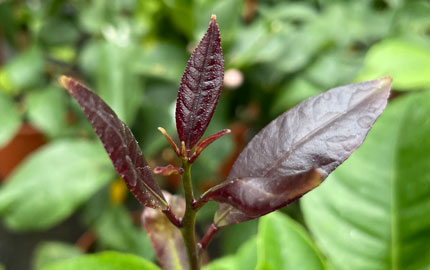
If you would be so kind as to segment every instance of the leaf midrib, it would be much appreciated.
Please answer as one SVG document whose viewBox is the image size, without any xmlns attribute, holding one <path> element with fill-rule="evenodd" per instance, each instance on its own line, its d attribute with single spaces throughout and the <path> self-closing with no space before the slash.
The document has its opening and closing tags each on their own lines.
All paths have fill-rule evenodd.
<svg viewBox="0 0 430 270">
<path fill-rule="evenodd" d="M 396 164 L 398 164 L 399 151 L 400 139 L 400 133 L 402 132 L 406 117 L 410 106 L 411 100 L 409 100 L 407 105 L 406 105 L 401 113 L 399 121 L 400 123 L 398 127 L 395 135 L 396 137 L 394 141 L 393 150 L 392 165 L 390 175 L 390 186 L 391 190 L 390 197 L 390 223 L 391 235 L 390 248 L 391 270 L 399 270 L 400 255 L 399 248 L 400 239 L 399 234 L 399 218 L 398 211 L 397 188 L 397 170 Z"/>
</svg>

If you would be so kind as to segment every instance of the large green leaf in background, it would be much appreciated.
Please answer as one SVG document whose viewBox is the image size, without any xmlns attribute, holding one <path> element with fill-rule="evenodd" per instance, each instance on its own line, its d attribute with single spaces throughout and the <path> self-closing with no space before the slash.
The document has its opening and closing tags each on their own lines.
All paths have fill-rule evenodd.
<svg viewBox="0 0 430 270">
<path fill-rule="evenodd" d="M 57 261 L 74 258 L 82 254 L 82 251 L 76 246 L 67 243 L 57 242 L 43 242 L 37 246 L 34 253 L 33 262 L 33 266 L 34 270 L 41 270 L 43 266 L 44 266 Z"/>
<path fill-rule="evenodd" d="M 21 122 L 20 116 L 16 107 L 12 99 L 5 95 L 0 92 L 0 148 L 7 144 L 14 135 L 20 126 Z"/>
<path fill-rule="evenodd" d="M 336 269 L 361 270 L 419 270 L 430 269 L 430 116 L 430 92 L 424 92 L 399 98 L 391 103 L 370 132 L 362 147 L 332 174 L 319 188 L 305 196 L 301 201 L 306 222 L 318 243 Z"/>
<path fill-rule="evenodd" d="M 111 42 L 103 43 L 99 48 L 100 52 L 98 65 L 97 68 L 97 89 L 94 89 L 112 108 L 120 118 L 120 119 L 130 126 L 133 122 L 137 111 L 140 106 L 143 95 L 143 86 L 139 77 L 131 68 L 131 64 L 135 58 L 135 53 L 132 46 L 114 44 Z"/>
<path fill-rule="evenodd" d="M 250 270 L 255 269 L 257 257 L 257 241 L 256 237 L 252 237 L 240 247 L 235 255 L 226 256 L 219 259 L 215 260 L 209 264 L 204 267 L 203 266 L 203 270 Z"/>
<path fill-rule="evenodd" d="M 27 112 L 29 121 L 46 135 L 53 137 L 65 134 L 66 128 L 66 105 L 65 92 L 64 90 L 54 86 L 50 86 L 40 90 L 29 93 L 26 98 Z"/>
<path fill-rule="evenodd" d="M 37 46 L 33 45 L 33 46 L 17 55 L 9 61 L 4 66 L 0 68 L 0 85 L 5 91 L 13 93 L 19 93 L 24 89 L 36 85 L 42 81 L 43 81 L 43 71 L 45 67 L 45 62 L 43 56 L 43 51 Z"/>
<path fill-rule="evenodd" d="M 412 90 L 426 88 L 430 88 L 430 46 L 424 46 L 401 40 L 395 39 L 387 39 L 371 47 L 366 56 L 365 63 L 363 69 L 358 77 L 357 81 L 363 81 L 372 78 L 384 76 L 391 76 L 394 78 L 393 83 L 393 89 L 398 90 Z"/>
<path fill-rule="evenodd" d="M 322 270 L 326 268 L 319 252 L 310 238 L 303 228 L 295 221 L 287 216 L 279 212 L 274 212 L 261 218 L 259 222 L 259 229 L 257 243 L 258 256 L 256 269 L 261 270 L 276 270 L 280 269 L 291 270 Z"/>
<path fill-rule="evenodd" d="M 238 250 L 236 254 L 221 258 L 212 262 L 203 269 L 205 270 L 250 270 L 254 269 L 261 270 L 324 270 L 326 268 L 320 253 L 302 226 L 286 215 L 279 212 L 274 212 L 259 219 L 258 233 L 256 238 L 252 238 L 243 244 Z"/>
<path fill-rule="evenodd" d="M 98 240 L 104 249 L 113 249 L 124 252 L 136 254 L 146 259 L 150 260 L 154 258 L 154 252 L 152 248 L 151 243 L 145 231 L 141 228 L 134 226 L 130 213 L 124 207 L 119 205 L 120 206 L 112 206 L 107 208 L 96 222 L 94 228 Z"/>
<path fill-rule="evenodd" d="M 83 256 L 68 260 L 53 263 L 46 266 L 41 269 L 43 270 L 159 270 L 159 268 L 151 262 L 137 256 L 128 254 L 124 254 L 113 252 L 106 251 L 96 254 Z"/>
<path fill-rule="evenodd" d="M 61 221 L 68 216 L 80 205 L 96 192 L 99 188 L 107 183 L 112 177 L 111 163 L 100 144 L 86 141 L 64 140 L 59 140 L 40 149 L 25 160 L 12 174 L 0 190 L 0 213 L 8 227 L 15 230 L 24 230 L 45 229 Z"/>
<path fill-rule="evenodd" d="M 143 94 L 143 85 L 135 67 L 141 59 L 138 57 L 139 49 L 130 42 L 131 37 L 126 33 L 122 36 L 118 29 L 111 27 L 107 33 L 107 37 L 112 40 L 93 41 L 87 43 L 82 52 L 79 58 L 79 64 L 86 74 L 95 79 L 93 83 L 96 85 L 91 89 L 101 96 L 106 103 L 113 109 L 122 121 L 129 125 L 133 123 L 137 111 L 141 105 Z M 91 88 L 90 82 L 82 81 L 82 82 Z M 118 39 L 116 43 L 113 40 Z"/>
</svg>

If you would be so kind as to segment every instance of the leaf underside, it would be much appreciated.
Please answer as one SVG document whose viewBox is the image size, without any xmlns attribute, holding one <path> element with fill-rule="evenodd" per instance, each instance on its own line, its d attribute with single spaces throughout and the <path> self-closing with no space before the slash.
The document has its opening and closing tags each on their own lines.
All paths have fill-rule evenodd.
<svg viewBox="0 0 430 270">
<path fill-rule="evenodd" d="M 183 240 L 180 230 L 172 224 L 162 212 L 149 208 L 145 208 L 142 215 L 142 222 L 147 233 L 151 241 L 158 260 L 165 270 L 188 269 L 188 259 Z M 172 208 L 171 209 L 176 216 L 183 216 L 185 211 L 185 200 L 179 196 L 172 195 L 166 192 L 163 192 L 165 197 Z"/>
<path fill-rule="evenodd" d="M 176 105 L 176 112 L 175 116 L 178 135 L 180 140 L 185 142 L 186 149 L 191 149 L 199 140 L 203 135 L 212 117 L 220 96 L 224 73 L 224 62 L 222 53 L 220 35 L 217 23 L 214 15 L 211 19 L 209 27 L 206 33 L 192 54 L 188 62 L 179 87 Z"/>
<path fill-rule="evenodd" d="M 211 200 L 226 203 L 231 205 L 238 209 L 249 217 L 258 217 L 283 207 L 299 198 L 305 193 L 311 190 L 320 184 L 323 180 L 322 176 L 315 168 L 305 172 L 284 177 L 274 178 L 255 177 L 239 178 L 227 181 L 211 189 L 201 197 L 207 201 Z"/>
<path fill-rule="evenodd" d="M 101 98 L 86 87 L 73 79 L 64 76 L 60 78 L 60 82 L 76 100 L 92 125 L 96 133 L 102 142 L 116 170 L 121 176 L 132 193 L 142 205 L 154 208 L 167 209 L 167 204 L 160 189 L 152 178 L 151 170 L 145 159 L 135 138 L 129 128 L 119 119 L 115 113 Z"/>
<path fill-rule="evenodd" d="M 362 143 L 373 124 L 385 108 L 390 91 L 392 82 L 391 78 L 385 77 L 380 79 L 334 88 L 301 103 L 274 120 L 254 137 L 237 159 L 227 179 L 228 182 L 214 188 L 203 195 L 209 200 L 215 200 L 221 203 L 215 215 L 215 223 L 221 226 L 243 222 L 260 216 L 286 205 L 293 200 L 298 198 L 319 184 L 315 174 L 309 173 L 315 170 L 321 175 L 321 181 L 327 177 L 330 173 L 351 155 Z M 295 197 L 286 196 L 282 190 L 282 186 L 288 186 L 288 194 L 294 194 Z M 287 184 L 283 182 L 293 181 L 297 176 L 301 184 Z M 216 196 L 211 197 L 208 195 L 220 189 Z M 258 198 L 251 199 L 253 193 L 258 194 Z M 307 175 L 314 177 L 303 178 L 297 175 Z M 239 199 L 230 195 L 238 193 Z M 278 183 L 280 190 L 275 188 Z M 234 179 L 243 179 L 239 181 Z"/>
</svg>

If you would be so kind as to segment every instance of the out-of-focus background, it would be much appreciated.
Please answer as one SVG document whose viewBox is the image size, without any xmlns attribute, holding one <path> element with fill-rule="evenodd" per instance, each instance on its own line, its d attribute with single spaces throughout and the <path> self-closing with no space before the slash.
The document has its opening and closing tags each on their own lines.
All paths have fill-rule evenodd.
<svg viewBox="0 0 430 270">
<path fill-rule="evenodd" d="M 134 253 L 154 261 L 154 255 L 147 237 L 140 227 L 140 207 L 116 174 L 89 124 L 77 105 L 57 82 L 59 75 L 66 74 L 83 82 L 99 94 L 131 128 L 151 166 L 179 162 L 156 127 L 162 126 L 177 140 L 173 114 L 178 86 L 188 58 L 207 27 L 211 14 L 216 14 L 220 29 L 226 70 L 222 95 L 207 135 L 229 127 L 233 132 L 205 150 L 193 168 L 193 177 L 197 194 L 224 180 L 234 160 L 250 138 L 276 116 L 304 99 L 336 86 L 391 75 L 394 79 L 392 101 L 430 90 L 430 1 L 387 0 L 335 1 L 313 0 L 299 1 L 263 0 L 72 0 L 30 0 L 2 1 L 0 7 L 0 269 L 17 270 L 38 269 L 48 261 L 106 249 Z M 257 233 L 256 220 L 224 229 L 210 246 L 209 254 L 211 258 L 235 253 L 240 244 Z M 156 177 L 160 187 L 174 193 L 182 193 L 179 177 Z M 216 204 L 209 204 L 199 215 L 199 234 L 210 224 Z M 310 227 L 326 257 L 336 262 L 323 233 Z M 305 223 L 299 204 L 295 203 L 283 210 L 300 223 Z M 429 174 L 409 179 L 424 179 L 420 190 L 429 191 Z M 430 224 L 423 221 L 421 228 L 429 235 Z M 429 212 L 430 202 L 424 201 L 423 215 Z M 351 242 L 361 240 L 352 234 Z M 391 118 L 394 125 L 401 116 Z M 369 205 L 362 204 L 363 209 L 371 209 Z"/>
</svg>

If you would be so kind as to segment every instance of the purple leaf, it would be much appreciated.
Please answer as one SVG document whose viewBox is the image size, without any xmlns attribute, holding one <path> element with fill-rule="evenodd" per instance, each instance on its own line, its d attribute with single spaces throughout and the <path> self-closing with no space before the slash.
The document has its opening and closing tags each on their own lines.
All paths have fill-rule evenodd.
<svg viewBox="0 0 430 270">
<path fill-rule="evenodd" d="M 249 220 L 268 213 L 288 204 L 319 184 L 313 172 L 315 169 L 321 176 L 321 181 L 327 177 L 333 170 L 347 159 L 362 143 L 371 127 L 385 108 L 391 87 L 392 79 L 387 77 L 376 80 L 353 84 L 332 89 L 305 101 L 278 117 L 256 135 L 246 147 L 235 162 L 226 182 L 208 191 L 202 196 L 201 200 L 214 200 L 222 202 L 215 215 L 215 222 L 219 227 Z M 275 186 L 279 184 L 279 191 Z"/>
<path fill-rule="evenodd" d="M 149 208 L 145 208 L 142 215 L 142 219 L 145 231 L 146 231 L 151 241 L 156 254 L 157 258 L 164 270 L 188 269 L 188 259 L 183 240 L 180 230 L 172 224 L 162 212 Z M 183 216 L 185 211 L 185 200 L 179 196 L 173 196 L 167 192 L 163 192 L 173 212 L 177 216 Z"/>
<path fill-rule="evenodd" d="M 192 148 L 199 140 L 203 135 L 212 117 L 220 96 L 224 73 L 224 64 L 219 31 L 215 15 L 212 15 L 208 30 L 192 54 L 188 62 L 180 84 L 176 105 L 176 122 L 179 139 L 184 142 L 188 150 Z"/>
<path fill-rule="evenodd" d="M 108 105 L 98 96 L 83 85 L 76 81 L 63 75 L 59 81 L 75 99 L 78 103 L 91 123 L 96 133 L 102 142 L 106 151 L 111 159 L 116 170 L 126 183 L 132 193 L 142 205 L 154 208 L 167 209 L 167 204 L 160 189 L 153 179 L 150 168 L 146 161 L 136 140 L 129 128 L 122 122 Z"/>
<path fill-rule="evenodd" d="M 227 203 L 238 209 L 250 217 L 258 217 L 283 207 L 286 205 L 299 198 L 305 193 L 318 186 L 323 180 L 322 176 L 315 168 L 305 172 L 282 177 L 269 178 L 259 177 L 237 178 L 227 181 L 208 190 L 201 198 L 208 201 L 210 200 Z"/>
</svg>

